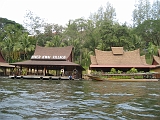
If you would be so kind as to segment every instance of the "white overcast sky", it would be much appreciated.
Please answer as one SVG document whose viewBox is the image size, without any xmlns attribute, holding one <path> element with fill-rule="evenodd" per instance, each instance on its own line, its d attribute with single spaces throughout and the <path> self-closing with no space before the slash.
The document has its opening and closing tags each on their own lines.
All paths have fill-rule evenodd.
<svg viewBox="0 0 160 120">
<path fill-rule="evenodd" d="M 111 5 L 115 8 L 116 12 L 116 17 L 120 23 L 125 23 L 123 22 L 131 23 L 132 15 L 132 14 L 136 0 L 0 0 L 0 17 L 6 18 L 10 20 L 16 21 L 18 23 L 23 24 L 24 17 L 26 13 L 26 10 L 30 10 L 31 11 L 35 14 L 41 18 L 44 18 L 49 23 L 53 23 L 61 25 L 63 25 L 67 24 L 70 19 L 75 19 L 83 17 L 87 19 L 88 17 L 89 19 L 90 13 L 92 13 L 97 12 L 99 7 L 104 6 L 106 6 L 107 2 L 111 3 Z"/>
</svg>

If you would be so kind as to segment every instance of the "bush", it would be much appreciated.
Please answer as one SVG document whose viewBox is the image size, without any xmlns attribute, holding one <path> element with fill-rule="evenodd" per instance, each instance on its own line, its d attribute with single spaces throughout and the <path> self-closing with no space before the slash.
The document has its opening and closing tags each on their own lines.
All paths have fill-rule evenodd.
<svg viewBox="0 0 160 120">
<path fill-rule="evenodd" d="M 139 71 L 137 69 L 133 68 L 131 68 L 130 71 L 130 73 L 137 73 Z"/>
<path fill-rule="evenodd" d="M 111 68 L 110 74 L 111 73 L 112 74 L 116 74 L 117 72 L 115 68 Z"/>
<path fill-rule="evenodd" d="M 119 70 L 118 69 L 117 73 L 120 74 L 123 72 Z"/>
<path fill-rule="evenodd" d="M 99 71 L 91 71 L 91 75 L 93 75 L 98 76 L 103 74 Z"/>
</svg>

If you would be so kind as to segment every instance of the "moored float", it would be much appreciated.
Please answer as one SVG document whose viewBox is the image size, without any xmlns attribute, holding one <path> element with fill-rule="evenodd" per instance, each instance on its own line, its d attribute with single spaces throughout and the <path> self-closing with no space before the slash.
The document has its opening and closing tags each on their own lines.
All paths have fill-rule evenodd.
<svg viewBox="0 0 160 120">
<path fill-rule="evenodd" d="M 75 79 L 69 76 L 45 76 L 37 75 L 33 75 L 19 76 L 13 75 L 8 77 L 11 79 L 26 79 L 39 80 L 75 80 Z M 76 80 L 77 80 L 77 79 L 76 78 Z"/>
</svg>

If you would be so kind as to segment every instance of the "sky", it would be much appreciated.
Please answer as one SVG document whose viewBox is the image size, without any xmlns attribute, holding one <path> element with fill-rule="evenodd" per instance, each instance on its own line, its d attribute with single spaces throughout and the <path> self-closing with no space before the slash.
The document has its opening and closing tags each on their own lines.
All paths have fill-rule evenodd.
<svg viewBox="0 0 160 120">
<path fill-rule="evenodd" d="M 44 19 L 48 23 L 53 23 L 61 25 L 63 25 L 67 24 L 70 19 L 74 20 L 75 19 L 83 17 L 83 18 L 88 19 L 91 13 L 94 13 L 98 11 L 98 10 L 101 6 L 105 7 L 108 1 L 115 9 L 116 13 L 116 17 L 119 23 L 123 23 L 126 22 L 132 24 L 131 21 L 132 17 L 132 13 L 134 9 L 135 1 L 137 0 L 0 0 L 0 17 L 9 19 L 21 24 L 23 24 L 24 18 L 26 14 L 26 11 L 30 11 L 34 13 L 37 16 Z"/>
</svg>

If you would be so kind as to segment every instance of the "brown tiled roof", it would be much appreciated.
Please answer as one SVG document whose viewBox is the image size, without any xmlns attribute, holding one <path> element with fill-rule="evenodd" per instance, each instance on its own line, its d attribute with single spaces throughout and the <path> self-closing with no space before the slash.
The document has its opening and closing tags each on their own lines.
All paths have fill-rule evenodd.
<svg viewBox="0 0 160 120">
<path fill-rule="evenodd" d="M 0 63 L 0 67 L 4 67 L 9 68 L 16 67 L 13 65 L 9 65 L 9 63 L 1 62 Z"/>
<path fill-rule="evenodd" d="M 9 68 L 16 67 L 12 65 L 8 65 L 10 64 L 6 62 L 0 50 L 0 67 L 4 67 Z"/>
<path fill-rule="evenodd" d="M 36 58 L 32 57 L 35 56 L 40 56 L 39 59 L 43 59 L 43 57 L 48 56 L 50 56 L 52 60 L 54 60 L 53 56 L 65 56 L 65 60 L 67 60 L 69 57 L 72 51 L 73 47 L 72 46 L 62 47 L 42 47 L 37 45 L 33 56 L 31 57 L 32 60 Z"/>
<path fill-rule="evenodd" d="M 10 65 L 25 66 L 25 67 L 28 66 L 34 66 L 32 67 L 41 66 L 75 66 L 79 67 L 83 70 L 85 69 L 80 65 L 69 61 L 68 58 L 71 55 L 73 47 L 72 46 L 62 47 L 44 47 L 36 46 L 36 49 L 33 56 L 38 56 L 38 58 L 32 57 L 31 60 L 21 61 L 23 62 L 10 63 Z M 62 59 L 59 57 L 64 56 L 67 58 L 63 59 L 62 57 Z M 48 56 L 51 56 L 51 60 L 50 58 L 44 58 Z M 57 58 L 53 58 L 53 56 L 57 56 Z M 57 60 L 58 59 L 60 60 Z"/>
<path fill-rule="evenodd" d="M 123 54 L 124 50 L 123 51 L 123 47 L 111 47 L 112 51 L 114 55 L 119 55 Z"/>
<path fill-rule="evenodd" d="M 96 57 L 92 55 L 90 56 L 91 60 L 91 64 L 96 65 L 97 64 Z"/>
<path fill-rule="evenodd" d="M 45 66 L 43 65 L 50 66 L 62 66 L 60 65 L 65 66 L 79 66 L 81 65 L 72 62 L 66 61 L 47 61 L 33 60 L 28 60 L 21 62 L 11 63 L 11 65 L 16 65 L 31 66 Z"/>
<path fill-rule="evenodd" d="M 145 65 L 147 65 L 145 55 L 141 56 L 142 63 Z"/>
<path fill-rule="evenodd" d="M 136 66 L 147 65 L 145 60 L 145 56 L 142 56 L 141 58 L 140 54 L 139 49 L 132 51 L 125 51 L 127 52 L 123 51 L 123 53 L 124 54 L 119 54 L 122 53 L 122 51 L 118 53 L 119 52 L 114 52 L 118 54 L 113 54 L 113 51 L 104 51 L 99 50 L 95 49 L 95 58 L 97 59 L 94 59 L 94 57 L 91 57 L 91 63 L 94 63 L 93 66 L 96 62 L 94 61 L 97 61 L 97 66 L 98 65 L 119 66 L 134 66 L 134 65 Z M 122 47 L 120 47 L 120 50 L 122 50 Z M 115 48 L 111 49 L 113 50 Z M 118 48 L 115 49 L 118 50 Z"/>
<path fill-rule="evenodd" d="M 156 56 L 153 56 L 153 58 L 160 66 L 160 57 Z"/>
</svg>

